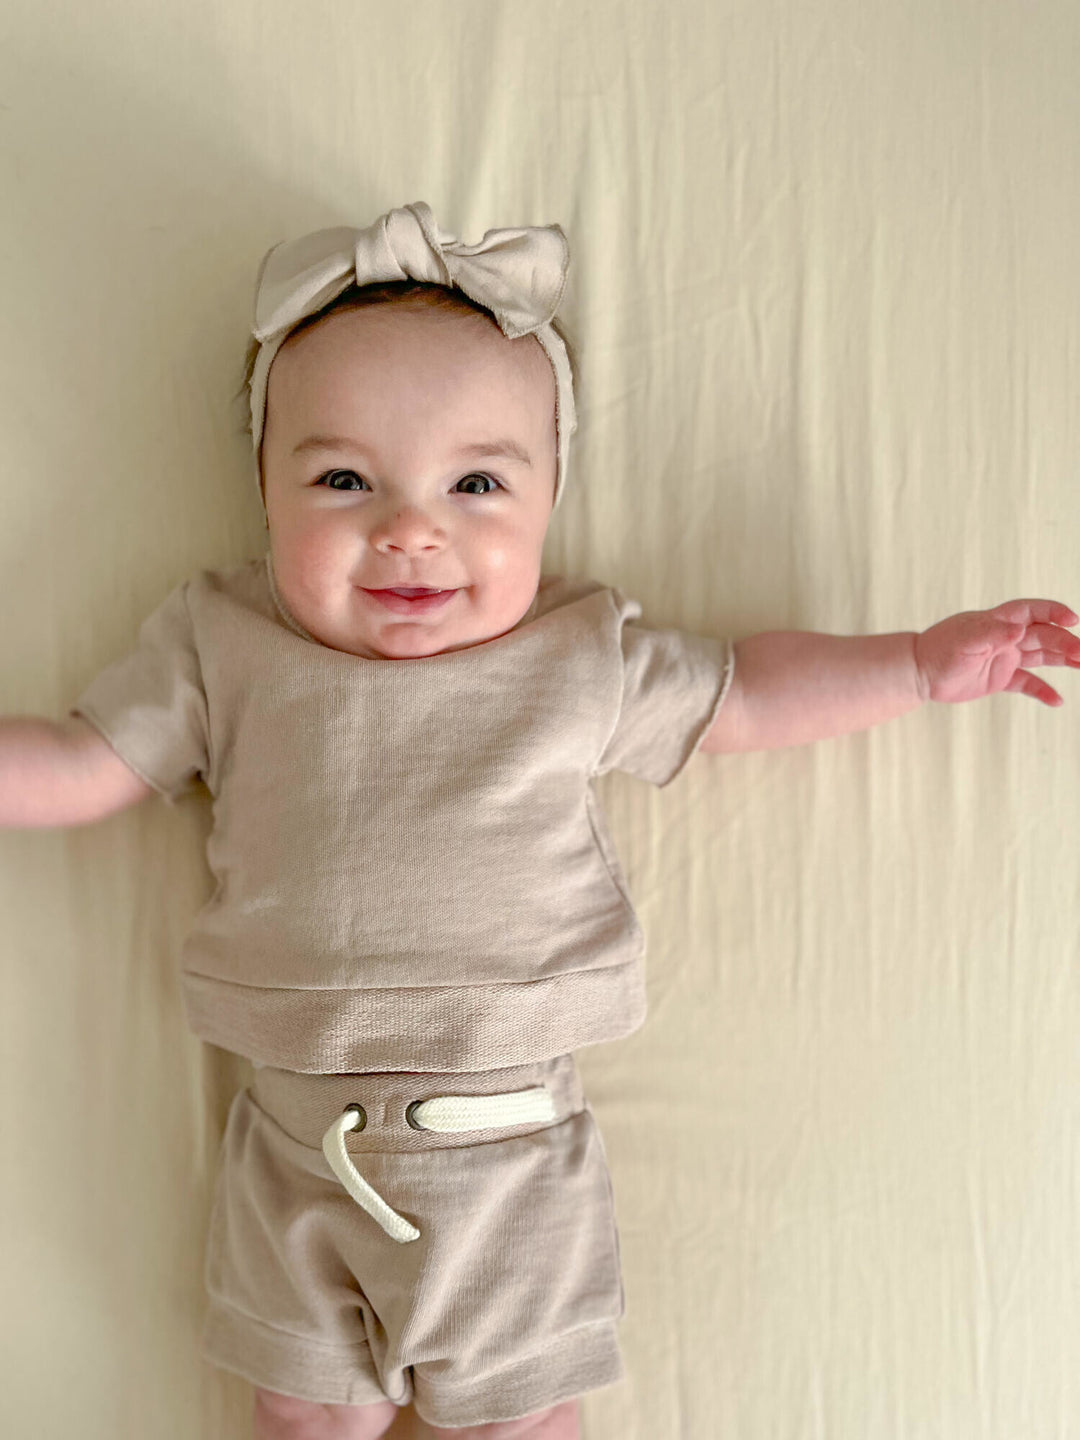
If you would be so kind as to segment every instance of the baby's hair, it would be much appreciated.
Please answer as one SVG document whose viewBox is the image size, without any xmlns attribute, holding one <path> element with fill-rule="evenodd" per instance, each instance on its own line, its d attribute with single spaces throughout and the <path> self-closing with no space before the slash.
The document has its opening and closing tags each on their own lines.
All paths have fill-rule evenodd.
<svg viewBox="0 0 1080 1440">
<path fill-rule="evenodd" d="M 360 308 L 377 304 L 413 302 L 451 313 L 481 315 L 497 326 L 494 316 L 487 308 L 473 301 L 459 289 L 410 279 L 358 286 L 354 283 L 317 314 L 305 318 L 288 334 L 290 339 L 337 311 Z M 261 344 L 252 336 L 247 347 L 243 379 L 234 399 L 239 400 L 246 395 Z M 571 370 L 572 383 L 577 384 L 577 360 L 569 338 L 560 320 L 552 320 L 552 327 L 566 347 Z M 250 437 L 252 432 L 249 410 L 242 430 Z"/>
</svg>

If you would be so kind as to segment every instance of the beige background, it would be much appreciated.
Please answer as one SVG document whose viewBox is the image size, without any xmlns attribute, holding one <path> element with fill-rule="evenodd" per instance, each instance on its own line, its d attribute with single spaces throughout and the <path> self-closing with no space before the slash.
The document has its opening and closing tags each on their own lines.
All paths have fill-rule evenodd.
<svg viewBox="0 0 1080 1440">
<path fill-rule="evenodd" d="M 256 265 L 268 245 L 324 224 L 365 224 L 388 207 L 421 198 L 466 241 L 493 226 L 560 221 L 575 255 L 564 316 L 581 352 L 580 423 L 569 490 L 551 529 L 545 564 L 615 583 L 642 601 L 648 622 L 716 634 L 795 629 L 858 634 L 924 628 L 950 613 L 1032 595 L 1080 604 L 1076 548 L 1080 10 L 1072 0 L 731 0 L 377 5 L 333 0 L 96 0 L 93 5 L 5 0 L 0 18 L 4 606 L 1 712 L 60 715 L 92 675 L 131 646 L 139 621 L 187 574 L 264 553 L 238 388 Z M 584 1400 L 586 1440 L 1059 1440 L 1080 1433 L 1080 1035 L 1077 679 L 1071 672 L 1041 671 L 1067 698 L 1057 711 L 1018 695 L 923 709 L 869 732 L 787 750 L 700 758 L 665 792 L 615 773 L 599 786 L 648 937 L 649 1021 L 631 1040 L 578 1054 L 614 1172 L 629 1309 L 622 1332 L 629 1378 Z M 211 803 L 203 791 L 171 812 L 159 799 L 92 827 L 2 834 L 4 1314 L 0 1430 L 41 1440 L 223 1440 L 248 1436 L 251 1388 L 199 1361 L 203 1244 L 219 1131 L 247 1064 L 195 1041 L 180 1015 L 176 957 L 186 926 L 211 889 L 203 852 Z"/>
</svg>

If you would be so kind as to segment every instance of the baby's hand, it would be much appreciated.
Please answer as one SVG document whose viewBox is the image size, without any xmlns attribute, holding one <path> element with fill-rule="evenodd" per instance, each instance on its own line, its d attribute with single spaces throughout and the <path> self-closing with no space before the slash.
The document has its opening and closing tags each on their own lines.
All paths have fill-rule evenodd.
<svg viewBox="0 0 1080 1440">
<path fill-rule="evenodd" d="M 1080 667 L 1080 640 L 1061 627 L 1076 625 L 1080 617 L 1061 602 L 1035 599 L 1016 599 L 989 610 L 961 612 L 915 636 L 915 653 L 919 687 L 924 700 L 955 702 L 976 699 L 1007 690 L 1026 694 L 1055 707 L 1064 701 L 1055 690 L 1020 665 L 1069 665 Z"/>
</svg>

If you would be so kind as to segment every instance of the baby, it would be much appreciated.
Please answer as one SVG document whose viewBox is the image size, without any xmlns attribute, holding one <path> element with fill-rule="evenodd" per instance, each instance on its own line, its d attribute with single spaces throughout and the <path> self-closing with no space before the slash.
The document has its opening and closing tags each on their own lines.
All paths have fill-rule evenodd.
<svg viewBox="0 0 1080 1440">
<path fill-rule="evenodd" d="M 603 1146 L 571 1052 L 630 1034 L 644 1021 L 643 938 L 590 781 L 613 767 L 667 786 L 696 754 L 797 745 L 874 725 L 928 701 L 957 702 L 1010 690 L 1056 705 L 1062 697 L 1022 666 L 1080 664 L 1077 615 L 1057 601 L 1021 600 L 953 616 L 924 631 L 857 637 L 776 631 L 732 641 L 640 626 L 640 606 L 614 587 L 540 572 L 544 536 L 565 485 L 574 414 L 571 361 L 555 318 L 569 257 L 558 226 L 491 231 L 471 247 L 442 232 L 419 202 L 359 229 L 327 229 L 271 250 L 259 273 L 249 375 L 255 469 L 270 539 L 264 557 L 184 581 L 141 626 L 137 648 L 98 675 L 63 722 L 20 716 L 0 722 L 0 825 L 88 824 L 158 792 L 172 803 L 201 779 L 215 798 L 207 858 L 218 885 L 184 941 L 182 985 L 187 1019 L 197 1034 L 254 1062 L 254 1082 L 233 1099 L 222 1143 L 206 1256 L 205 1358 L 254 1384 L 257 1440 L 379 1437 L 409 1402 L 434 1434 L 566 1440 L 579 1436 L 577 1397 L 623 1376 L 616 1330 L 625 1308 L 612 1194 Z"/>
</svg>

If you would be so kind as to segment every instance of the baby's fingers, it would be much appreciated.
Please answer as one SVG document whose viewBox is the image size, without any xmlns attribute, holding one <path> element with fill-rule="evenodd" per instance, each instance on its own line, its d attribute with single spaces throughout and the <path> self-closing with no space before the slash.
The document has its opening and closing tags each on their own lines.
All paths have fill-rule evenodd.
<svg viewBox="0 0 1080 1440">
<path fill-rule="evenodd" d="M 1022 669 L 1016 671 L 1010 683 L 1005 687 L 1008 692 L 1015 692 L 1027 695 L 1053 707 L 1059 706 L 1064 703 L 1061 695 L 1039 678 Z"/>
<path fill-rule="evenodd" d="M 1059 625 L 1075 625 L 1080 622 L 1080 616 L 1061 602 L 1042 599 L 1014 599 L 993 608 L 989 613 L 997 618 L 1010 623 L 1020 622 L 1030 626 L 1034 622 L 1049 622 Z"/>
<path fill-rule="evenodd" d="M 1025 663 L 1029 665 L 1057 665 L 1066 664 L 1080 666 L 1080 637 L 1074 636 L 1066 629 L 1054 624 L 1032 624 L 1016 627 L 1016 638 Z"/>
</svg>

